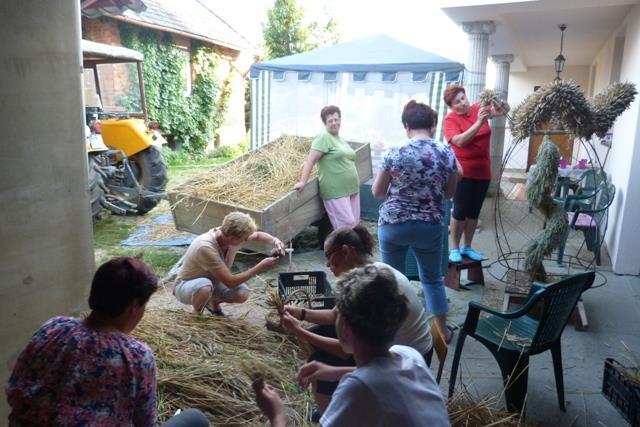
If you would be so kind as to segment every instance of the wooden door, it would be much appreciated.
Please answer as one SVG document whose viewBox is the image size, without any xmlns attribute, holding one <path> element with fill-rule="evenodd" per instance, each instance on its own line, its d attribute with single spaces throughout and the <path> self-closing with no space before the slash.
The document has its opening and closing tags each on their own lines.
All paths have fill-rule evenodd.
<svg viewBox="0 0 640 427">
<path fill-rule="evenodd" d="M 565 159 L 571 164 L 572 160 L 574 142 L 573 138 L 566 132 L 562 131 L 541 131 L 535 131 L 529 142 L 527 164 L 526 170 L 528 171 L 531 165 L 536 163 L 536 158 L 539 146 L 542 142 L 544 135 L 548 132 L 553 143 L 559 148 L 561 157 Z"/>
</svg>

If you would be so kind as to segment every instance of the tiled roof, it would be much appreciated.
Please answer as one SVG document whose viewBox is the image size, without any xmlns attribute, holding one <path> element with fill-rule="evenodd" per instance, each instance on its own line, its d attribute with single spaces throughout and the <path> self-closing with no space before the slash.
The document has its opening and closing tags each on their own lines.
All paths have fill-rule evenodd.
<svg viewBox="0 0 640 427">
<path fill-rule="evenodd" d="M 128 10 L 124 12 L 123 16 L 131 20 L 162 27 L 168 31 L 176 31 L 193 35 L 197 37 L 206 39 L 216 44 L 238 50 L 255 50 L 246 39 L 219 16 L 204 2 L 200 0 L 143 0 L 147 10 L 139 12 Z"/>
</svg>

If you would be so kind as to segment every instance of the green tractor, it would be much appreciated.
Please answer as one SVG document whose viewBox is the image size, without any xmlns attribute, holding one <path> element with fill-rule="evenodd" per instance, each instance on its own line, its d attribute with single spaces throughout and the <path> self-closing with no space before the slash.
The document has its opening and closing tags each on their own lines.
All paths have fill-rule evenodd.
<svg viewBox="0 0 640 427">
<path fill-rule="evenodd" d="M 99 219 L 102 208 L 106 208 L 116 214 L 145 214 L 157 205 L 164 197 L 164 191 L 168 180 L 167 166 L 160 149 L 167 142 L 159 131 L 156 123 L 147 122 L 142 70 L 143 54 L 130 49 L 83 40 L 82 45 L 84 70 L 83 75 L 86 121 L 86 144 L 88 156 L 88 177 L 91 196 L 91 208 L 94 219 Z"/>
</svg>

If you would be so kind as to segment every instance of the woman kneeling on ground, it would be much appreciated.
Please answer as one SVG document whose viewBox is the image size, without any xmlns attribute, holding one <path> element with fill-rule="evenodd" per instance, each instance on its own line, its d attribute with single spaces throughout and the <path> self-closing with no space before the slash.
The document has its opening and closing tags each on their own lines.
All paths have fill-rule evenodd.
<svg viewBox="0 0 640 427">
<path fill-rule="evenodd" d="M 396 334 L 408 313 L 408 299 L 400 293 L 395 276 L 389 269 L 371 265 L 344 273 L 337 281 L 337 307 L 338 313 L 335 324 L 340 345 L 345 352 L 353 355 L 358 369 L 333 367 L 317 362 L 306 363 L 298 372 L 298 382 L 303 387 L 316 380 L 341 381 L 320 421 L 322 426 L 443 426 L 450 426 L 443 396 L 421 354 L 412 348 L 399 345 L 390 346 Z M 269 419 L 272 426 L 284 426 L 286 422 L 284 405 L 272 386 L 256 381 L 254 388 L 258 405 Z"/>
<path fill-rule="evenodd" d="M 110 260 L 97 269 L 92 282 L 89 299 L 90 314 L 84 319 L 57 317 L 48 320 L 35 333 L 18 358 L 6 388 L 7 399 L 12 410 L 9 416 L 10 425 L 113 425 L 156 426 L 156 363 L 151 349 L 144 343 L 128 335 L 142 319 L 148 301 L 157 288 L 157 278 L 148 266 L 137 258 L 119 257 Z M 208 425 L 207 418 L 199 411 L 190 408 L 169 421 L 166 426 L 185 426 L 199 427 Z"/>
<path fill-rule="evenodd" d="M 369 231 L 362 224 L 354 227 L 346 227 L 335 230 L 326 239 L 324 249 L 327 265 L 337 278 L 350 270 L 370 264 L 392 271 L 399 288 L 399 292 L 407 298 L 408 314 L 401 324 L 392 343 L 404 345 L 414 348 L 430 362 L 432 351 L 432 341 L 429 328 L 428 316 L 416 289 L 402 273 L 381 262 L 373 262 L 371 258 L 375 243 Z M 339 309 L 309 310 L 294 306 L 286 306 L 282 320 L 283 325 L 300 339 L 309 342 L 315 350 L 309 360 L 315 360 L 333 366 L 345 366 L 352 370 L 357 364 L 350 353 L 345 352 L 337 338 L 335 325 Z M 338 384 L 337 380 L 328 382 L 324 381 L 313 382 L 312 387 L 314 398 L 321 412 L 325 410 Z M 304 329 L 298 320 L 304 320 L 319 325 L 308 330 Z"/>
</svg>

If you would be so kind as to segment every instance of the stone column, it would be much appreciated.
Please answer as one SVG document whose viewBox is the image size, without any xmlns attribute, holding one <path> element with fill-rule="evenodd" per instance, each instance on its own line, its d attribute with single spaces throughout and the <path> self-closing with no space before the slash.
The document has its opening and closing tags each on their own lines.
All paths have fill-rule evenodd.
<svg viewBox="0 0 640 427">
<path fill-rule="evenodd" d="M 491 120 L 491 124 L 492 132 L 490 144 L 490 151 L 492 179 L 488 193 L 493 195 L 498 194 L 500 179 L 500 171 L 503 158 L 506 117 L 497 117 Z M 494 89 L 498 93 L 500 98 L 506 101 L 508 98 L 508 90 L 510 69 L 510 65 L 514 58 L 513 54 L 504 54 L 502 55 L 492 55 L 491 59 L 495 66 L 496 71 Z"/>
<path fill-rule="evenodd" d="M 85 144 L 81 49 L 80 1 L 53 0 L 49 1 L 0 1 L 0 107 L 2 146 L 0 177 L 0 297 L 0 385 L 6 383 L 17 356 L 33 333 L 45 320 L 58 315 L 73 315 L 86 310 L 89 285 L 94 271 L 93 232 L 87 176 L 87 156 Z M 4 395 L 0 400 L 0 425 L 6 425 L 9 409 Z"/>
<path fill-rule="evenodd" d="M 477 101 L 480 92 L 484 89 L 486 82 L 486 69 L 488 57 L 488 43 L 489 35 L 495 33 L 495 25 L 493 21 L 475 21 L 462 23 L 462 28 L 464 32 L 468 34 L 468 51 L 465 66 L 464 84 L 466 94 L 472 103 Z"/>
</svg>

